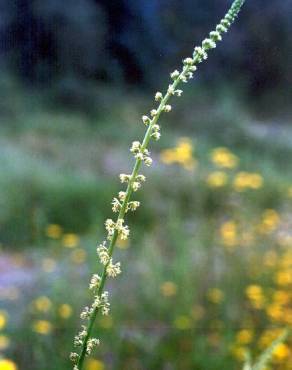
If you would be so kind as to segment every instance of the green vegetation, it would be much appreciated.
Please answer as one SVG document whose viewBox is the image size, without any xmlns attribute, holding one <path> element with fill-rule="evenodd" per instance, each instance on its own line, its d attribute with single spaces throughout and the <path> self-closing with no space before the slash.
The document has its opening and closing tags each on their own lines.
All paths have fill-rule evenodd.
<svg viewBox="0 0 292 370">
<path fill-rule="evenodd" d="M 187 102 L 180 103 L 176 112 L 168 116 L 162 139 L 153 150 L 154 165 L 151 176 L 139 198 L 144 205 L 129 222 L 134 226 L 130 243 L 120 244 L 117 257 L 129 267 L 111 289 L 113 298 L 112 319 L 102 319 L 98 324 L 103 341 L 97 360 L 91 360 L 85 369 L 191 369 L 232 369 L 240 365 L 244 348 L 252 350 L 255 359 L 288 324 L 290 303 L 284 303 L 290 291 L 291 259 L 289 255 L 289 215 L 291 211 L 291 165 L 288 159 L 292 150 L 288 138 L 289 129 L 283 126 L 277 137 L 267 123 L 258 123 L 226 95 L 211 101 L 212 109 L 206 110 L 200 101 L 187 110 L 185 127 L 176 125 L 177 117 L 196 96 L 196 92 L 188 91 Z M 87 298 L 83 288 L 96 267 L 94 245 L 103 232 L 101 226 L 113 193 L 118 190 L 117 171 L 128 168 L 130 155 L 123 150 L 129 142 L 123 132 L 127 130 L 134 139 L 143 129 L 138 123 L 138 108 L 145 106 L 142 96 L 125 95 L 125 100 L 116 101 L 112 115 L 106 119 L 98 116 L 93 124 L 92 118 L 66 112 L 52 112 L 38 103 L 33 113 L 25 111 L 26 103 L 15 112 L 12 124 L 1 127 L 1 190 L 2 194 L 1 221 L 2 255 L 9 269 L 8 283 L 0 290 L 3 310 L 8 314 L 6 327 L 2 329 L 0 338 L 10 338 L 10 345 L 2 350 L 5 357 L 13 359 L 19 368 L 41 370 L 71 369 L 67 357 L 78 320 L 78 308 Z M 242 171 L 260 174 L 264 180 L 261 187 L 238 192 L 233 187 L 234 176 Z M 211 159 L 212 149 L 226 145 L 240 161 L 231 169 L 218 166 Z M 283 344 L 274 360 L 272 369 L 289 369 L 290 348 Z M 221 186 L 210 186 L 213 174 L 219 171 L 226 173 Z M 268 234 L 259 233 L 253 227 L 264 221 L 272 226 Z M 185 144 L 183 158 L 175 157 L 175 148 Z M 121 135 L 115 136 L 117 123 L 122 126 Z M 36 306 L 35 301 L 44 296 L 48 298 L 49 304 L 44 300 Z M 22 273 L 26 287 L 15 277 Z M 165 164 L 165 150 L 171 150 L 170 157 Z M 264 215 L 266 209 L 273 209 L 279 217 L 272 213 Z M 225 247 L 223 235 L 232 238 Z M 69 313 L 62 309 L 63 304 L 70 305 Z M 50 228 L 52 224 L 60 225 L 62 230 Z M 249 292 L 251 301 L 246 294 L 247 287 L 253 287 Z"/>
</svg>

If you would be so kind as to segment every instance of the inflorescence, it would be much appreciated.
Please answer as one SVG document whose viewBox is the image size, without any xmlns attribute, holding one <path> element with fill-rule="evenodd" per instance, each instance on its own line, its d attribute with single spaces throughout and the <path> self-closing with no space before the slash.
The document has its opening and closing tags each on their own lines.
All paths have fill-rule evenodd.
<svg viewBox="0 0 292 370">
<path fill-rule="evenodd" d="M 104 288 L 107 277 L 114 278 L 121 273 L 121 262 L 114 262 L 112 255 L 115 245 L 118 238 L 125 240 L 129 237 L 130 231 L 129 227 L 125 223 L 125 216 L 128 211 L 134 212 L 140 205 L 139 201 L 130 201 L 132 193 L 138 191 L 146 180 L 145 176 L 139 173 L 140 168 L 143 162 L 147 166 L 151 166 L 152 162 L 149 151 L 147 147 L 149 143 L 150 139 L 159 140 L 161 135 L 158 121 L 161 114 L 170 112 L 172 108 L 168 101 L 173 96 L 182 97 L 183 90 L 177 88 L 181 82 L 186 83 L 193 77 L 197 69 L 197 65 L 207 59 L 209 51 L 215 48 L 218 41 L 222 41 L 222 35 L 227 32 L 231 25 L 235 20 L 245 0 L 235 0 L 228 12 L 217 26 L 215 31 L 210 32 L 209 37 L 202 41 L 202 45 L 194 49 L 192 57 L 189 57 L 183 60 L 183 66 L 181 71 L 175 70 L 170 75 L 172 81 L 169 85 L 165 94 L 156 91 L 155 100 L 159 105 L 150 111 L 150 115 L 142 115 L 142 121 L 147 127 L 146 133 L 142 142 L 134 141 L 131 146 L 130 150 L 136 160 L 131 174 L 120 174 L 120 180 L 122 184 L 127 184 L 126 190 L 118 193 L 117 197 L 114 197 L 112 201 L 112 209 L 114 213 L 118 213 L 116 221 L 108 218 L 105 222 L 105 228 L 107 235 L 106 240 L 101 243 L 97 248 L 97 252 L 98 258 L 102 266 L 102 275 L 95 274 L 90 278 L 89 289 L 93 292 L 94 298 L 90 307 L 86 306 L 83 310 L 80 316 L 82 320 L 86 320 L 87 324 L 82 326 L 80 331 L 75 337 L 73 346 L 81 348 L 80 353 L 72 352 L 70 358 L 74 365 L 73 370 L 82 370 L 85 356 L 90 355 L 95 347 L 100 344 L 100 339 L 90 337 L 98 311 L 103 315 L 108 315 L 110 310 L 109 293 Z"/>
</svg>

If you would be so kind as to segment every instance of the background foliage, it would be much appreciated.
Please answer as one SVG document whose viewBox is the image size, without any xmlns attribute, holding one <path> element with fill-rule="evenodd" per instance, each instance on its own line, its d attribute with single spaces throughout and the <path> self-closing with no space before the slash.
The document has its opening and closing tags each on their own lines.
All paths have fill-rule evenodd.
<svg viewBox="0 0 292 370">
<path fill-rule="evenodd" d="M 112 317 L 100 320 L 97 335 L 103 340 L 95 360 L 88 361 L 86 370 L 177 370 L 239 369 L 242 365 L 243 355 L 248 348 L 255 357 L 287 326 L 292 324 L 291 289 L 292 285 L 291 228 L 291 107 L 291 2 L 287 0 L 268 2 L 257 0 L 246 4 L 238 21 L 198 74 L 196 79 L 186 87 L 183 99 L 174 103 L 174 110 L 162 123 L 162 139 L 153 146 L 154 167 L 146 171 L 148 181 L 139 196 L 143 206 L 129 222 L 133 231 L 129 243 L 119 243 L 118 255 L 123 267 L 122 277 L 109 287 L 112 298 Z M 0 199 L 0 370 L 63 370 L 72 368 L 68 361 L 72 339 L 79 324 L 78 313 L 88 298 L 85 288 L 91 274 L 96 269 L 95 244 L 103 240 L 103 220 L 110 216 L 111 197 L 120 189 L 117 174 L 128 171 L 132 163 L 128 147 L 131 141 L 142 136 L 141 114 L 149 109 L 155 91 L 167 86 L 168 72 L 177 67 L 224 13 L 229 5 L 228 1 L 174 0 L 104 1 L 2 0 L 0 20 L 1 56 Z M 291 341 L 276 347 L 271 369 L 290 370 L 292 361 Z"/>
</svg>

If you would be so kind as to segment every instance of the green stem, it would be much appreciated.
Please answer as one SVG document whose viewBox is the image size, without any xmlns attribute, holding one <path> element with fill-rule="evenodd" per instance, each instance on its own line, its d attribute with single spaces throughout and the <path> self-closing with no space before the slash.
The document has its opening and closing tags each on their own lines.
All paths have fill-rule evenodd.
<svg viewBox="0 0 292 370">
<path fill-rule="evenodd" d="M 133 192 L 133 188 L 132 186 L 137 176 L 142 163 L 142 159 L 136 159 L 126 190 L 124 199 L 116 221 L 124 219 L 131 196 Z M 162 99 L 158 107 L 155 115 L 151 120 L 145 134 L 141 147 L 142 152 L 146 149 L 150 141 L 153 127 L 157 123 L 166 104 L 172 95 L 169 89 Z M 90 316 L 87 327 L 87 334 L 83 341 L 81 352 L 77 364 L 78 370 L 82 370 L 86 353 L 87 343 L 90 338 L 99 308 L 97 307 Z M 190 65 L 185 65 L 177 78 L 173 82 L 171 86 L 174 91 L 185 76 L 190 70 Z M 107 277 L 107 273 L 106 273 L 109 262 L 104 266 L 97 294 L 99 297 L 103 292 Z M 244 1 L 245 0 L 235 0 L 225 18 L 226 18 L 228 14 L 235 17 L 238 13 Z M 116 228 L 110 242 L 108 248 L 108 253 L 111 259 L 115 247 L 118 236 L 118 231 Z M 195 55 L 193 59 L 193 66 L 200 62 L 200 55 Z"/>
<path fill-rule="evenodd" d="M 136 159 L 126 191 L 125 198 L 123 202 L 117 218 L 117 221 L 124 218 L 128 204 L 130 200 L 133 190 L 132 185 L 135 180 L 137 176 L 142 163 L 142 159 Z M 157 123 L 165 105 L 169 101 L 171 94 L 167 92 L 163 99 L 161 101 L 157 110 L 157 113 L 149 125 L 145 134 L 141 147 L 142 151 L 146 149 L 148 145 L 151 138 L 152 128 Z M 87 334 L 83 342 L 82 348 L 77 366 L 78 366 L 78 370 L 82 370 L 83 365 L 86 354 L 87 343 L 91 335 L 96 317 L 98 313 L 98 308 L 95 308 L 89 319 L 89 322 L 87 328 Z M 97 293 L 99 297 L 103 292 L 107 277 L 106 270 L 108 265 L 107 263 L 104 267 L 99 286 Z M 115 230 L 109 245 L 108 250 L 111 258 L 115 247 L 118 236 L 118 232 L 119 231 Z M 185 66 L 180 74 L 176 80 L 172 84 L 173 89 L 177 89 L 176 88 L 184 75 L 189 71 L 189 67 Z"/>
</svg>

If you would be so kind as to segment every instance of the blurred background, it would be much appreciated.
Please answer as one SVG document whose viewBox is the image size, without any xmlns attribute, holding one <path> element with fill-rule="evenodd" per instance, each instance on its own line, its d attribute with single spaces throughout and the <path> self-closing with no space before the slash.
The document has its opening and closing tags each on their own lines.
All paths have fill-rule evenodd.
<svg viewBox="0 0 292 370">
<path fill-rule="evenodd" d="M 229 370 L 241 368 L 245 351 L 250 350 L 255 357 L 286 327 L 292 324 L 292 182 L 291 161 L 292 7 L 291 0 L 258 1 L 247 1 L 238 20 L 196 74 L 195 80 L 184 87 L 184 97 L 173 102 L 173 111 L 162 119 L 162 139 L 151 147 L 154 164 L 150 169 L 142 169 L 148 180 L 136 197 L 143 205 L 128 221 L 131 228 L 130 241 L 118 241 L 116 259 L 121 261 L 123 274 L 109 285 L 113 314 L 99 319 L 95 334 L 103 341 L 94 358 L 87 361 L 85 370 Z M 96 245 L 104 239 L 103 221 L 111 216 L 111 199 L 122 187 L 118 180 L 118 173 L 128 173 L 134 163 L 128 149 L 132 141 L 143 137 L 145 127 L 141 123 L 141 115 L 152 109 L 154 92 L 168 87 L 170 72 L 181 65 L 182 58 L 187 57 L 224 15 L 231 2 L 226 0 L 65 0 L 1 0 L 0 5 L 0 142 L 0 249 L 0 370 L 68 370 L 72 368 L 68 360 L 73 338 L 80 326 L 80 308 L 91 301 L 87 287 L 91 274 L 99 270 L 95 251 Z M 292 342 L 277 346 L 270 369 L 292 370 Z"/>
</svg>

